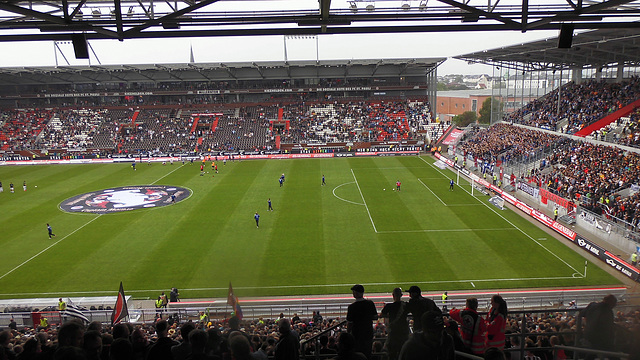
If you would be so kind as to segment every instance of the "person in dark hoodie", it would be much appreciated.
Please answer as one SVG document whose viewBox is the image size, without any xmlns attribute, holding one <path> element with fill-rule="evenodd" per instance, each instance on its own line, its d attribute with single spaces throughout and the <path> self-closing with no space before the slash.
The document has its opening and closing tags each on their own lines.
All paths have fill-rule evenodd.
<svg viewBox="0 0 640 360">
<path fill-rule="evenodd" d="M 455 354 L 453 338 L 445 332 L 444 323 L 441 312 L 429 311 L 422 314 L 421 321 L 422 331 L 415 332 L 403 346 L 399 356 L 399 360 L 455 360 Z"/>
</svg>

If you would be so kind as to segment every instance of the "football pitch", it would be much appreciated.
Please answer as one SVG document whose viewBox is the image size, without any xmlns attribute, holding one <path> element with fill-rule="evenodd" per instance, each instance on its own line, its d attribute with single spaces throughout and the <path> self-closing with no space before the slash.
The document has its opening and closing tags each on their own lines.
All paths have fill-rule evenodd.
<svg viewBox="0 0 640 360">
<path fill-rule="evenodd" d="M 396 286 L 418 285 L 425 291 L 617 285 L 621 282 L 591 263 L 585 270 L 585 258 L 511 210 L 500 210 L 487 202 L 488 197 L 476 191 L 472 197 L 470 184 L 462 179 L 450 192 L 449 179 L 457 180 L 453 172 L 437 168 L 430 156 L 239 161 L 218 164 L 219 174 L 214 174 L 209 161 L 202 176 L 199 163 L 138 164 L 135 170 L 128 164 L 1 166 L 0 177 L 5 190 L 0 195 L 0 298 L 116 295 L 121 280 L 127 295 L 137 298 L 154 297 L 177 286 L 183 298 L 226 297 L 230 281 L 238 297 L 348 293 L 353 283 L 365 284 L 367 292 L 388 292 Z M 66 212 L 59 209 L 62 201 L 88 192 L 136 185 L 163 185 L 191 190 L 184 200 L 166 206 L 103 214 Z M 49 240 L 46 223 L 51 224 L 55 237 Z M 277 182 L 282 173 L 286 175 L 283 187 Z M 259 229 L 253 219 L 256 212 L 260 215 Z M 393 190 L 398 179 L 402 183 L 400 191 Z M 15 194 L 9 192 L 9 182 L 15 184 Z M 269 197 L 275 210 L 267 211 Z M 23 192 L 22 181 L 26 181 L 28 190 Z M 327 185 L 320 185 L 324 174 Z"/>
</svg>

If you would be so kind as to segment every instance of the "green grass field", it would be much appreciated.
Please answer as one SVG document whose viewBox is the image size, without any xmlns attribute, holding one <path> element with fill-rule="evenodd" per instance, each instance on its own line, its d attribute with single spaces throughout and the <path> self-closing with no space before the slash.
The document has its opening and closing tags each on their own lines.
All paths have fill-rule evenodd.
<svg viewBox="0 0 640 360">
<path fill-rule="evenodd" d="M 150 165 L 138 164 L 136 172 L 127 164 L 92 165 L 0 166 L 0 177 L 5 189 L 0 198 L 0 298 L 115 295 L 122 280 L 127 294 L 137 298 L 151 297 L 178 286 L 182 298 L 225 297 L 230 281 L 239 297 L 258 296 L 348 293 L 352 283 L 364 283 L 368 292 L 388 292 L 395 286 L 420 285 L 424 291 L 570 286 L 619 285 L 619 281 L 594 265 L 584 277 L 585 259 L 511 210 L 500 210 L 489 204 L 485 195 L 471 197 L 469 183 L 449 192 L 449 179 L 454 173 L 436 168 L 430 157 L 394 157 L 251 161 L 219 163 L 220 174 L 200 176 L 199 164 Z M 119 186 L 150 184 L 188 187 L 193 192 L 190 198 L 170 206 L 102 215 L 61 212 L 58 206 L 63 200 L 82 193 Z M 50 222 L 57 236 L 50 241 L 45 224 Z M 278 187 L 279 174 L 286 173 L 285 187 Z M 260 229 L 256 229 L 253 214 L 260 212 Z M 396 179 L 402 181 L 402 192 L 394 191 Z M 275 211 L 267 212 L 267 198 L 271 198 Z M 16 193 L 9 193 L 9 182 L 16 184 Z M 28 192 L 22 192 L 22 181 L 27 180 Z M 327 186 L 321 186 L 322 173 L 326 176 Z"/>
</svg>

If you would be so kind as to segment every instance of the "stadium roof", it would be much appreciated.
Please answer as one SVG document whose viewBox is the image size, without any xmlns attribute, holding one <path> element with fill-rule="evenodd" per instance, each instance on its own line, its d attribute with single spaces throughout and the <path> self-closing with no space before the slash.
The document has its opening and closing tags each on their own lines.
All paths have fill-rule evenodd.
<svg viewBox="0 0 640 360">
<path fill-rule="evenodd" d="M 577 29 L 605 29 L 640 28 L 639 24 L 635 22 L 640 14 L 640 0 L 546 0 L 542 2 L 533 2 L 513 0 L 322 0 L 282 0 L 276 1 L 254 0 L 181 0 L 170 2 L 147 0 L 16 0 L 0 2 L 0 41 L 71 40 L 74 34 L 91 39 L 118 39 L 227 36 L 346 34 L 508 30 L 512 31 L 557 30 L 569 22 Z"/>
<path fill-rule="evenodd" d="M 0 86 L 20 85 L 73 84 L 114 82 L 118 83 L 137 82 L 231 81 L 240 80 L 257 80 L 311 78 L 395 77 L 400 76 L 424 76 L 435 69 L 446 58 L 425 58 L 419 59 L 326 60 L 314 61 L 267 61 L 224 63 L 201 63 L 130 65 L 107 65 L 40 67 L 16 67 L 0 68 Z"/>
<path fill-rule="evenodd" d="M 476 52 L 454 57 L 472 63 L 480 63 L 501 66 L 507 68 L 516 68 L 520 70 L 537 70 L 564 69 L 573 67 L 584 68 L 595 68 L 616 66 L 620 64 L 627 66 L 640 66 L 640 28 L 629 28 L 625 29 L 604 29 L 579 33 L 574 35 L 571 48 L 558 48 L 558 42 L 557 38 L 536 41 L 524 44 Z"/>
</svg>

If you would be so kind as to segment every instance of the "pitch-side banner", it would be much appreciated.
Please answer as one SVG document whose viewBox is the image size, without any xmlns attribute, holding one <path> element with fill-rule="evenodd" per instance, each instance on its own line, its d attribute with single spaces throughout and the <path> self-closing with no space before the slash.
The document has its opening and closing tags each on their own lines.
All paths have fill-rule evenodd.
<svg viewBox="0 0 640 360">
<path fill-rule="evenodd" d="M 443 141 L 442 144 L 446 145 L 450 145 L 456 143 L 462 135 L 464 131 L 457 129 L 453 129 L 449 134 Z"/>
</svg>

